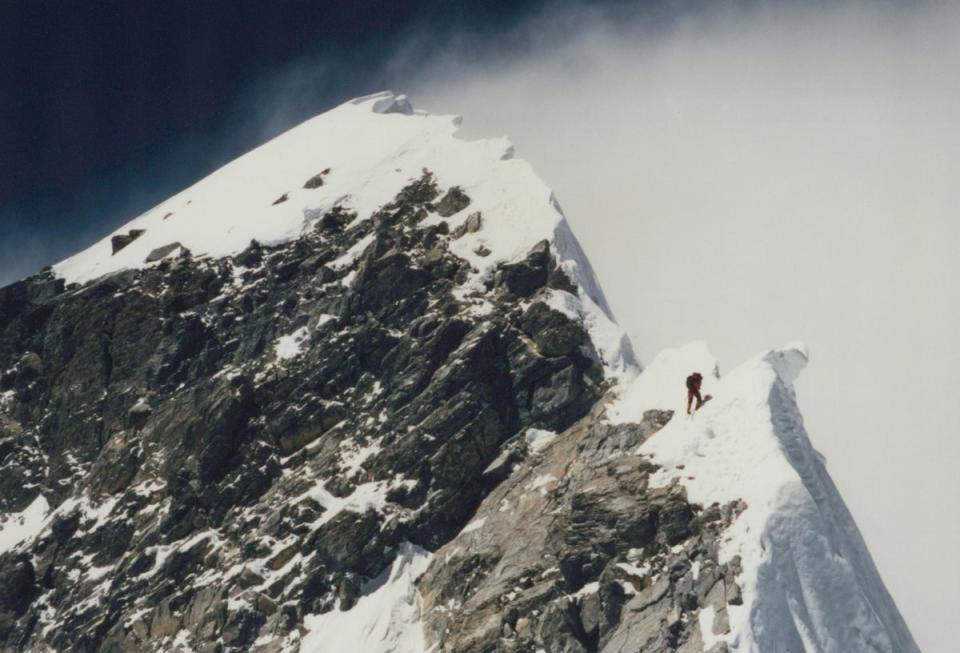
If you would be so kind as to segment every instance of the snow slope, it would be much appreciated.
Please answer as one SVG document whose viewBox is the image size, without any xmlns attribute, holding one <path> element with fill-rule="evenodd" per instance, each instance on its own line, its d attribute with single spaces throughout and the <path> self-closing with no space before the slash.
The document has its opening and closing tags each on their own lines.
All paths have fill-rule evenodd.
<svg viewBox="0 0 960 653">
<path fill-rule="evenodd" d="M 799 344 L 761 354 L 720 379 L 714 357 L 701 342 L 660 354 L 608 410 L 612 422 L 639 421 L 645 409 L 668 408 L 678 411 L 671 423 L 639 447 L 662 466 L 655 479 L 661 485 L 676 477 L 687 489 L 689 499 L 704 506 L 743 499 L 748 507 L 730 526 L 719 556 L 723 562 L 739 554 L 744 569 L 739 579 L 744 599 L 743 606 L 728 605 L 732 632 L 721 637 L 733 651 L 769 652 L 774 651 L 909 653 L 918 649 L 878 573 L 850 513 L 826 471 L 823 458 L 813 448 L 805 432 L 792 384 L 807 363 L 806 349 Z M 684 378 L 694 369 L 705 373 L 703 392 L 714 396 L 692 419 L 685 416 Z M 706 623 L 705 642 L 713 638 Z"/>
<path fill-rule="evenodd" d="M 17 547 L 21 542 L 29 540 L 38 534 L 43 528 L 49 509 L 49 504 L 43 495 L 38 495 L 24 510 L 18 513 L 11 513 L 0 517 L 0 555 Z"/>
<path fill-rule="evenodd" d="M 308 631 L 300 645 L 300 653 L 323 653 L 329 651 L 362 651 L 366 653 L 419 653 L 426 650 L 420 620 L 419 596 L 415 581 L 425 571 L 430 560 L 430 554 L 424 549 L 408 543 L 401 546 L 398 556 L 390 567 L 363 587 L 363 595 L 350 610 L 342 612 L 336 609 L 322 614 L 306 616 L 304 624 Z"/>
<path fill-rule="evenodd" d="M 461 118 L 415 112 L 405 97 L 385 92 L 350 101 L 307 121 L 237 159 L 128 223 L 117 234 L 143 229 L 144 233 L 113 255 L 109 237 L 53 267 L 67 282 L 82 283 L 122 269 L 144 267 L 151 252 L 178 243 L 196 256 L 223 257 L 241 252 L 254 238 L 264 244 L 277 244 L 296 238 L 336 205 L 356 212 L 360 220 L 367 219 L 426 168 L 433 172 L 441 189 L 459 185 L 473 201 L 463 212 L 448 219 L 452 225 L 479 209 L 483 222 L 480 230 L 451 242 L 451 252 L 469 261 L 476 271 L 463 292 L 480 287 L 499 264 L 523 256 L 540 240 L 549 240 L 565 271 L 581 289 L 577 297 L 568 296 L 569 308 L 585 321 L 610 376 L 630 379 L 638 368 L 629 340 L 616 324 L 596 279 L 549 188 L 537 177 L 527 162 L 513 158 L 513 148 L 505 138 L 467 141 L 455 137 Z M 304 188 L 305 183 L 320 174 L 323 182 L 318 188 Z M 485 256 L 477 252 L 482 246 L 491 251 Z M 444 220 L 437 215 L 428 217 L 427 222 Z"/>
</svg>

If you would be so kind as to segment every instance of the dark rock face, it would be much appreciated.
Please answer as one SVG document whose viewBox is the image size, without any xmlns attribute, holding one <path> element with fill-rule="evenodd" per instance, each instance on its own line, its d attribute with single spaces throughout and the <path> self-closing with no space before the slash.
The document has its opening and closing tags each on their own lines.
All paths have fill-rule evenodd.
<svg viewBox="0 0 960 653">
<path fill-rule="evenodd" d="M 306 181 L 303 186 L 304 189 L 315 189 L 323 186 L 324 182 L 324 177 L 330 173 L 330 169 L 328 168 L 315 175 Z"/>
<path fill-rule="evenodd" d="M 584 331 L 573 319 L 549 307 L 544 302 L 538 302 L 531 305 L 521 317 L 521 327 L 536 343 L 540 352 L 546 356 L 565 356 L 572 353 L 585 344 Z"/>
<path fill-rule="evenodd" d="M 35 571 L 28 554 L 24 554 L 3 556 L 0 560 L 0 587 L 4 588 L 0 598 L 0 637 L 7 637 L 15 631 L 17 619 L 23 614 L 37 593 Z"/>
<path fill-rule="evenodd" d="M 182 247 L 179 242 L 175 242 L 155 249 L 150 252 L 144 262 L 151 263 L 161 260 L 176 250 Z"/>
<path fill-rule="evenodd" d="M 469 206 L 470 202 L 470 198 L 458 187 L 452 187 L 436 204 L 435 210 L 441 216 L 446 218 L 454 215 Z"/>
<path fill-rule="evenodd" d="M 339 208 L 315 219 L 315 229 L 285 246 L 267 247 L 255 242 L 235 257 L 216 261 L 162 256 L 154 267 L 117 273 L 80 286 L 67 287 L 48 272 L 0 290 L 0 418 L 0 510 L 20 511 L 41 492 L 57 514 L 28 546 L 0 557 L 0 650 L 169 651 L 173 637 L 184 637 L 198 651 L 249 650 L 258 638 L 269 636 L 258 650 L 278 650 L 307 614 L 352 605 L 365 581 L 383 572 L 404 540 L 435 550 L 455 537 L 516 461 L 518 438 L 529 426 L 563 431 L 587 414 L 605 390 L 601 369 L 582 325 L 536 299 L 559 270 L 545 241 L 519 263 L 502 266 L 486 293 L 464 299 L 455 294 L 470 268 L 446 249 L 450 229 L 420 224 L 429 211 L 452 215 L 470 203 L 460 189 L 440 190 L 427 172 L 367 221 Z M 599 579 L 621 550 L 594 551 L 587 539 L 608 534 L 589 514 L 597 506 L 586 495 L 572 502 L 580 528 L 557 551 L 569 551 L 569 585 Z M 652 524 L 630 522 L 631 541 L 669 542 L 696 531 L 694 514 L 664 495 L 649 507 Z M 606 588 L 608 599 L 549 617 L 589 642 L 607 630 L 616 590 Z M 519 299 L 533 298 L 525 311 Z"/>
<path fill-rule="evenodd" d="M 551 271 L 551 259 L 549 251 L 549 243 L 545 240 L 537 244 L 523 261 L 502 266 L 496 275 L 495 282 L 496 286 L 504 289 L 513 295 L 519 297 L 528 297 L 547 284 Z"/>
<path fill-rule="evenodd" d="M 22 512 L 39 494 L 40 483 L 44 478 L 46 470 L 43 457 L 37 446 L 33 433 L 23 428 L 21 424 L 7 415 L 0 413 L 0 512 Z"/>
</svg>

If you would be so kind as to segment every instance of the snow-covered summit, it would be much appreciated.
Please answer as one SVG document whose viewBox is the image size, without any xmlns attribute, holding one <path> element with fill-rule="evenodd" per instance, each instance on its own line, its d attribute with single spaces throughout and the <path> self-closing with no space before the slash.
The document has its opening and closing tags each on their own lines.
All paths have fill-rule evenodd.
<svg viewBox="0 0 960 653">
<path fill-rule="evenodd" d="M 358 220 L 367 220 L 402 188 L 428 168 L 443 187 L 459 186 L 473 200 L 463 214 L 481 212 L 483 227 L 451 243 L 451 252 L 472 264 L 475 271 L 470 287 L 479 288 L 498 265 L 522 256 L 538 241 L 548 240 L 561 259 L 560 264 L 580 290 L 578 299 L 555 298 L 556 308 L 577 314 L 587 325 L 611 375 L 631 377 L 637 370 L 636 358 L 624 333 L 617 326 L 593 272 L 550 189 L 537 177 L 528 163 L 513 157 L 513 147 L 506 138 L 466 141 L 455 137 L 462 118 L 415 111 L 406 96 L 383 92 L 351 100 L 303 123 L 233 161 L 128 223 L 122 229 L 53 267 L 55 273 L 69 282 L 83 283 L 118 270 L 148 266 L 186 249 L 195 257 L 221 257 L 238 254 L 254 239 L 265 245 L 281 244 L 303 235 L 321 217 L 336 207 L 357 213 Z M 118 236 L 127 244 L 116 252 L 111 239 Z M 424 223 L 438 223 L 445 218 L 433 214 Z"/>
<path fill-rule="evenodd" d="M 808 362 L 807 348 L 800 342 L 759 355 L 721 378 L 716 360 L 702 342 L 661 353 L 607 411 L 613 423 L 639 422 L 648 409 L 673 409 L 675 418 L 638 449 L 662 467 L 653 480 L 656 484 L 682 483 L 690 500 L 705 506 L 743 500 L 745 509 L 730 525 L 720 551 L 721 562 L 740 557 L 742 604 L 726 606 L 729 632 L 715 628 L 715 615 L 700 613 L 705 644 L 724 642 L 734 651 L 794 651 L 907 653 L 919 650 L 882 581 L 852 517 L 805 432 L 793 384 Z M 683 380 L 693 370 L 708 371 L 701 392 L 713 396 L 692 418 L 685 415 Z"/>
</svg>

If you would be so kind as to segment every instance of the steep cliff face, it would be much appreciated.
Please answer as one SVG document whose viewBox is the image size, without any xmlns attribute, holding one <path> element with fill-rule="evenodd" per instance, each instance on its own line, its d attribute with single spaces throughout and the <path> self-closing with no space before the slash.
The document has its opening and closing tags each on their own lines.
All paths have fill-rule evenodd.
<svg viewBox="0 0 960 653">
<path fill-rule="evenodd" d="M 914 645 L 794 413 L 790 353 L 716 383 L 715 399 L 691 422 L 676 416 L 675 394 L 691 364 L 708 372 L 716 365 L 701 349 L 658 358 L 643 375 L 552 195 L 504 141 L 464 142 L 454 137 L 458 120 L 416 113 L 402 96 L 382 94 L 346 103 L 242 157 L 69 260 L 0 292 L 0 649 L 14 651 L 459 651 L 909 651 Z M 768 466 L 767 484 L 742 483 L 750 464 Z M 825 539 L 801 540 L 796 515 Z"/>
</svg>

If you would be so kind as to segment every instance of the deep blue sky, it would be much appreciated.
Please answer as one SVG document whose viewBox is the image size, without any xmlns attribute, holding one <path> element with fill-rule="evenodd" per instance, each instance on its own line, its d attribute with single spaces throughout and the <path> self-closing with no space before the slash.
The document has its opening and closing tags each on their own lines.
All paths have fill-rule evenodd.
<svg viewBox="0 0 960 653">
<path fill-rule="evenodd" d="M 547 0 L 484 1 L 480 2 L 362 0 L 253 2 L 245 0 L 49 2 L 14 0 L 0 4 L 0 284 L 9 282 L 71 254 L 214 169 L 280 131 L 345 99 L 389 87 L 403 89 L 403 75 L 421 59 L 466 33 L 493 43 L 527 15 L 543 10 Z M 399 68 L 390 61 L 399 44 L 409 45 L 415 33 L 417 45 Z M 296 77 L 298 62 L 323 72 Z M 281 108 L 268 105 L 273 93 L 285 95 Z M 503 47 L 523 47 L 523 43 L 505 43 Z"/>
</svg>

